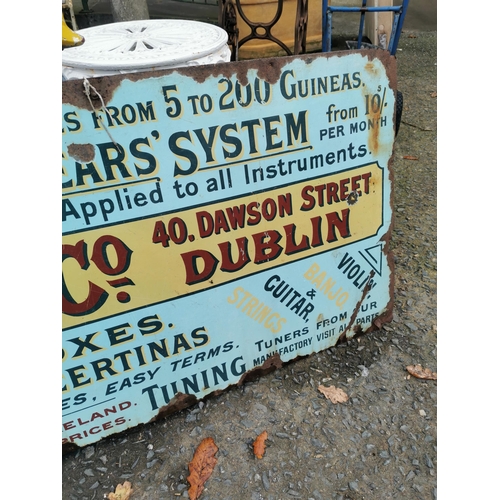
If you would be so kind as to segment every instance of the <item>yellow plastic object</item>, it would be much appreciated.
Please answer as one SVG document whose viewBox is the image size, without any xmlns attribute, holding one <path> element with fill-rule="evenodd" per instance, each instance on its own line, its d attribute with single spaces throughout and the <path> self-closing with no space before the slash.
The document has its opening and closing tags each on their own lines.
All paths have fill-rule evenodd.
<svg viewBox="0 0 500 500">
<path fill-rule="evenodd" d="M 81 45 L 84 43 L 84 37 L 76 33 L 71 29 L 67 25 L 64 18 L 64 15 L 62 15 L 62 47 L 65 48 L 73 47 Z"/>
</svg>

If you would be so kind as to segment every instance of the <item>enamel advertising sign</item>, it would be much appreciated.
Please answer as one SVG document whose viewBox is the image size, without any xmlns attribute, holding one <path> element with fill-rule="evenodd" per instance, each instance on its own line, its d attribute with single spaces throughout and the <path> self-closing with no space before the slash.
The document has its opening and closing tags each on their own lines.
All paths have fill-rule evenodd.
<svg viewBox="0 0 500 500">
<path fill-rule="evenodd" d="M 388 247 L 392 217 L 391 160 L 394 140 L 395 60 L 385 52 L 374 50 L 278 58 L 63 82 L 62 275 L 63 372 L 62 399 L 63 446 L 83 446 L 184 407 L 212 393 L 242 382 L 249 374 L 258 375 L 295 358 L 318 352 L 392 319 L 392 263 Z"/>
</svg>

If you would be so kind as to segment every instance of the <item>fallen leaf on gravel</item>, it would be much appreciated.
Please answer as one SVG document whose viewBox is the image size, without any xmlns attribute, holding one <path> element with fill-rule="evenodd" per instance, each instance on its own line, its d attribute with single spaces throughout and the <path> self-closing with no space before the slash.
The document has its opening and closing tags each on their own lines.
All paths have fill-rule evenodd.
<svg viewBox="0 0 500 500">
<path fill-rule="evenodd" d="M 126 481 L 122 484 L 118 484 L 114 493 L 112 492 L 108 495 L 108 499 L 111 500 L 127 500 L 129 499 L 132 492 L 133 491 L 131 487 L 132 485 L 130 482 Z"/>
<path fill-rule="evenodd" d="M 430 94 L 430 95 L 432 98 L 436 98 L 437 96 L 437 91 L 435 91 Z"/>
<path fill-rule="evenodd" d="M 328 387 L 321 385 L 317 388 L 322 394 L 334 404 L 339 403 L 343 403 L 348 401 L 348 396 L 343 390 L 339 388 L 335 388 L 334 386 Z"/>
<path fill-rule="evenodd" d="M 403 155 L 403 159 L 408 160 L 418 160 L 418 157 L 409 155 L 405 155 L 404 157 Z"/>
<path fill-rule="evenodd" d="M 265 441 L 267 440 L 268 436 L 268 435 L 267 431 L 263 431 L 256 439 L 253 444 L 253 448 L 254 454 L 258 459 L 262 459 L 265 452 Z"/>
<path fill-rule="evenodd" d="M 195 452 L 192 460 L 188 466 L 190 474 L 187 478 L 190 485 L 188 492 L 190 500 L 197 500 L 202 493 L 204 484 L 212 474 L 214 468 L 217 463 L 217 458 L 215 458 L 218 448 L 212 438 L 204 438 Z"/>
<path fill-rule="evenodd" d="M 417 378 L 431 380 L 437 380 L 437 373 L 431 371 L 430 369 L 426 368 L 425 369 L 419 364 L 415 365 L 410 365 L 406 367 L 407 371 L 413 376 Z"/>
<path fill-rule="evenodd" d="M 418 38 L 418 36 L 414 34 L 410 34 L 409 33 L 408 38 Z"/>
</svg>

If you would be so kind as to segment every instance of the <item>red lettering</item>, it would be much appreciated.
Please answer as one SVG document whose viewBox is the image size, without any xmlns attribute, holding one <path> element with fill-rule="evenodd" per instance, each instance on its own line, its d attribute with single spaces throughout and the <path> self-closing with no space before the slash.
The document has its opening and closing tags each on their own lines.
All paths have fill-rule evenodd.
<svg viewBox="0 0 500 500">
<path fill-rule="evenodd" d="M 317 185 L 315 188 L 315 190 L 318 194 L 318 203 L 320 207 L 324 206 L 324 191 L 326 186 L 324 184 L 322 185 Z"/>
<path fill-rule="evenodd" d="M 226 212 L 231 225 L 232 229 L 236 229 L 237 227 L 242 228 L 245 226 L 245 216 L 246 208 L 244 204 L 243 204 L 238 207 L 226 208 Z"/>
<path fill-rule="evenodd" d="M 205 281 L 212 277 L 215 272 L 217 265 L 219 261 L 209 252 L 205 250 L 195 250 L 181 254 L 182 259 L 183 259 L 186 272 L 186 284 L 191 285 Z M 203 267 L 201 270 L 198 266 L 199 259 L 203 262 Z"/>
<path fill-rule="evenodd" d="M 221 254 L 222 260 L 220 270 L 226 272 L 235 272 L 241 269 L 250 262 L 250 258 L 248 254 L 248 240 L 245 236 L 240 238 L 236 239 L 236 251 L 238 258 L 237 262 L 233 262 L 231 248 L 231 244 L 229 241 L 218 244 Z"/>
<path fill-rule="evenodd" d="M 215 215 L 215 234 L 220 234 L 221 230 L 222 230 L 229 233 L 230 229 L 226 219 L 223 211 L 221 210 L 216 210 Z"/>
<path fill-rule="evenodd" d="M 274 230 L 270 230 L 252 235 L 255 246 L 255 252 L 254 263 L 259 264 L 271 261 L 279 257 L 283 249 L 278 243 L 281 238 L 281 234 Z"/>
<path fill-rule="evenodd" d="M 298 245 L 295 241 L 295 237 L 296 227 L 293 223 L 283 227 L 286 235 L 286 239 L 285 254 L 289 255 L 297 253 L 301 251 L 306 250 L 310 248 L 309 242 L 309 238 L 305 235 L 303 235 L 300 243 Z"/>
<path fill-rule="evenodd" d="M 347 198 L 348 192 L 348 184 L 350 179 L 348 178 L 344 179 L 343 178 L 340 182 L 340 198 L 341 200 L 345 200 Z"/>
<path fill-rule="evenodd" d="M 365 181 L 365 186 L 364 190 L 365 194 L 368 194 L 369 192 L 369 180 L 371 176 L 371 172 L 368 172 L 364 174 L 363 173 L 362 177 Z"/>
<path fill-rule="evenodd" d="M 72 316 L 80 316 L 92 313 L 101 307 L 108 297 L 108 293 L 103 289 L 89 281 L 89 288 L 87 296 L 82 302 L 76 302 L 73 298 L 66 284 L 63 272 L 62 285 L 62 313 Z M 89 263 L 87 255 L 87 245 L 82 239 L 74 245 L 70 245 L 66 244 L 62 245 L 62 262 L 69 258 L 75 259 L 79 264 L 81 269 L 85 270 L 89 267 Z"/>
<path fill-rule="evenodd" d="M 352 191 L 356 191 L 360 188 L 359 181 L 361 180 L 361 176 L 359 175 L 355 176 L 351 179 L 351 189 Z"/>
<path fill-rule="evenodd" d="M 340 200 L 337 193 L 338 191 L 338 184 L 334 182 L 331 182 L 327 184 L 327 204 L 331 204 L 333 199 L 334 202 L 339 202 Z"/>
<path fill-rule="evenodd" d="M 349 220 L 350 208 L 342 209 L 342 220 L 339 216 L 337 212 L 333 212 L 326 214 L 328 229 L 327 242 L 333 242 L 338 240 L 336 233 L 335 228 L 339 230 L 340 234 L 343 238 L 351 237 L 349 226 Z"/>
<path fill-rule="evenodd" d="M 206 211 L 196 212 L 197 223 L 200 237 L 204 238 L 209 236 L 213 233 L 214 227 L 213 220 L 210 214 Z"/>
<path fill-rule="evenodd" d="M 308 185 L 302 189 L 301 194 L 302 198 L 304 201 L 299 209 L 303 211 L 308 211 L 315 207 L 315 199 L 313 195 L 309 194 L 310 192 L 314 190 L 314 186 Z"/>
<path fill-rule="evenodd" d="M 249 203 L 247 208 L 247 212 L 249 216 L 247 220 L 248 225 L 256 225 L 260 222 L 261 218 L 261 214 L 258 209 L 259 205 L 258 202 L 253 202 Z"/>
</svg>

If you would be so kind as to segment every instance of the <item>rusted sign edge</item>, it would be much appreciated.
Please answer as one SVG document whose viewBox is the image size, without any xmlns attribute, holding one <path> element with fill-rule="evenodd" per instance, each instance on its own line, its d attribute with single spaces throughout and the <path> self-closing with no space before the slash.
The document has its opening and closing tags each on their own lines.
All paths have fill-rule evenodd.
<svg viewBox="0 0 500 500">
<path fill-rule="evenodd" d="M 154 77 L 158 77 L 175 73 L 193 78 L 196 82 L 201 83 L 211 76 L 220 76 L 229 78 L 235 75 L 239 82 L 244 86 L 248 83 L 247 74 L 250 69 L 257 69 L 258 77 L 273 85 L 280 78 L 282 67 L 294 60 L 303 60 L 308 64 L 319 57 L 328 60 L 343 57 L 354 54 L 359 54 L 371 60 L 378 59 L 383 63 L 387 73 L 390 88 L 396 91 L 396 59 L 385 50 L 377 49 L 362 49 L 351 51 L 343 51 L 294 56 L 276 57 L 264 59 L 257 59 L 201 66 L 166 69 L 91 78 L 87 80 L 99 91 L 105 105 L 109 103 L 113 96 L 115 90 L 124 79 L 134 82 Z M 62 82 L 62 103 L 72 105 L 92 112 L 92 107 L 88 98 L 84 93 L 83 80 L 71 80 Z M 100 98 L 91 92 L 90 97 L 94 101 L 94 105 L 101 106 Z"/>
<path fill-rule="evenodd" d="M 261 378 L 283 367 L 299 361 L 322 351 L 314 351 L 306 356 L 298 356 L 291 360 L 283 363 L 278 352 L 265 360 L 263 364 L 244 373 L 236 384 L 231 384 L 223 389 L 211 393 L 201 398 L 196 398 L 194 394 L 177 393 L 168 404 L 158 409 L 157 414 L 148 422 L 129 428 L 108 437 L 119 438 L 134 432 L 141 428 L 192 406 L 202 401 L 217 397 L 233 388 Z M 371 326 L 363 332 L 358 324 L 353 329 L 355 333 L 349 339 L 344 335 L 340 336 L 337 342 L 331 348 L 367 334 L 373 331 L 380 330 L 383 324 L 392 321 L 394 298 L 394 258 L 391 250 L 386 247 L 383 253 L 387 256 L 390 273 L 389 283 L 390 293 L 390 300 L 384 313 L 373 319 Z M 62 454 L 64 455 L 86 447 L 87 445 L 81 447 L 74 443 L 63 443 L 62 448 Z M 366 286 L 363 295 L 352 314 L 349 326 L 354 322 L 358 311 L 369 289 Z M 389 240 L 388 234 L 392 231 L 393 217 L 391 217 L 390 228 L 380 241 Z M 391 210 L 392 208 L 392 195 L 391 197 Z"/>
<path fill-rule="evenodd" d="M 320 57 L 328 59 L 350 55 L 357 52 L 371 60 L 380 59 L 384 65 L 389 82 L 389 86 L 395 93 L 397 89 L 396 68 L 396 59 L 386 51 L 370 49 L 354 51 L 302 56 L 295 56 L 254 60 L 236 62 L 192 68 L 182 68 L 94 78 L 90 79 L 93 86 L 97 88 L 106 104 L 113 98 L 113 94 L 123 80 L 135 81 L 177 73 L 191 77 L 199 83 L 211 76 L 236 76 L 244 86 L 247 79 L 246 73 L 250 69 L 258 69 L 259 77 L 271 83 L 276 83 L 284 65 L 295 59 L 305 60 L 307 64 Z M 257 379 L 272 372 L 281 367 L 300 360 L 304 356 L 300 356 L 283 363 L 278 353 L 267 359 L 262 365 L 244 373 L 236 384 L 232 384 L 219 391 L 215 391 L 199 399 L 195 395 L 179 393 L 165 406 L 159 408 L 157 414 L 148 422 L 124 430 L 113 435 L 116 438 L 135 431 L 139 428 L 194 405 L 199 402 L 227 391 L 248 381 Z M 379 329 L 386 323 L 391 321 L 393 314 L 395 281 L 394 272 L 394 257 L 389 245 L 394 222 L 394 191 L 390 188 L 389 201 L 391 216 L 387 230 L 378 240 L 385 243 L 383 250 L 390 273 L 389 282 L 389 300 L 382 314 L 373 319 L 371 326 L 364 330 L 358 325 L 353 326 L 359 310 L 370 289 L 368 285 L 363 289 L 362 295 L 351 315 L 347 331 L 352 327 L 353 334 L 347 338 L 344 332 L 332 347 Z M 71 104 L 83 109 L 92 110 L 89 100 L 82 90 L 83 88 L 81 80 L 63 82 L 63 104 Z M 92 144 L 77 144 L 71 156 L 92 160 L 93 148 Z M 387 166 L 390 185 L 394 184 L 394 144 Z M 74 443 L 65 443 L 62 447 L 63 454 L 82 448 Z M 308 357 L 320 351 L 313 351 Z M 392 123 L 395 127 L 395 118 Z M 98 99 L 98 105 L 102 104 Z"/>
<path fill-rule="evenodd" d="M 194 394 L 177 393 L 168 404 L 158 409 L 157 413 L 149 422 L 137 425 L 107 437 L 117 439 L 135 432 L 144 427 L 150 424 L 166 418 L 173 414 L 195 405 L 200 402 L 217 397 L 233 388 L 238 387 L 244 384 L 261 378 L 283 367 L 299 361 L 322 351 L 315 351 L 306 356 L 299 356 L 286 362 L 281 361 L 279 353 L 277 353 L 267 359 L 263 364 L 244 373 L 236 384 L 232 384 L 221 390 L 215 391 L 199 399 Z M 392 251 L 384 251 L 388 258 L 388 263 L 391 273 L 389 287 L 390 285 L 390 302 L 388 303 L 386 312 L 374 319 L 371 326 L 363 332 L 358 324 L 352 329 L 356 332 L 352 337 L 348 338 L 344 335 L 339 338 L 335 345 L 328 347 L 331 348 L 372 332 L 380 329 L 382 325 L 392 320 L 394 297 L 393 293 L 394 289 L 394 261 Z M 81 447 L 74 443 L 64 443 L 62 446 L 62 454 L 64 455 L 84 448 L 89 445 Z M 354 321 L 360 306 L 369 289 L 364 293 L 351 317 L 350 326 Z M 384 240 L 388 233 L 383 238 Z"/>
</svg>

